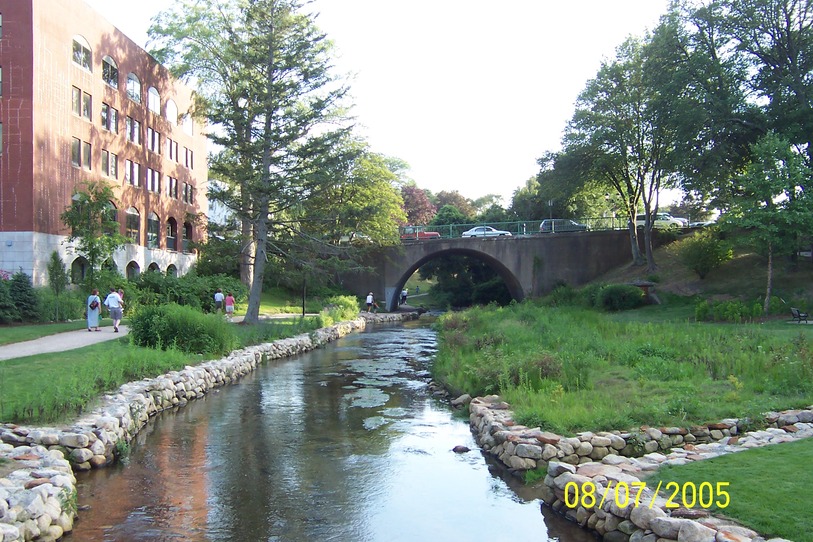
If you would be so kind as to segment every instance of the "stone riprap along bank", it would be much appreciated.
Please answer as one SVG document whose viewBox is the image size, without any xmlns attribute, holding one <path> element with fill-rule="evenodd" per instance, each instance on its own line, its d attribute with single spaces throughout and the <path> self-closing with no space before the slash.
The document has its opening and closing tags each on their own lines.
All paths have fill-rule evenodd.
<svg viewBox="0 0 813 542">
<path fill-rule="evenodd" d="M 278 359 L 306 352 L 366 327 L 367 322 L 378 323 L 394 322 L 418 318 L 418 313 L 398 313 L 364 314 L 354 321 L 344 322 L 309 333 L 239 350 L 220 360 L 206 362 L 154 378 L 125 384 L 113 394 L 105 395 L 100 406 L 68 427 L 31 428 L 10 424 L 0 425 L 0 456 L 5 462 L 0 464 L 0 472 L 9 472 L 0 478 L 0 542 L 36 541 L 49 542 L 58 540 L 72 528 L 76 513 L 76 482 L 74 472 L 107 466 L 115 461 L 120 443 L 128 443 L 145 425 L 150 417 L 164 410 L 183 405 L 217 387 L 235 382 L 255 369 L 265 360 Z"/>
<path fill-rule="evenodd" d="M 759 431 L 742 432 L 746 420 L 728 419 L 719 423 L 687 428 L 645 428 L 627 432 L 583 432 L 569 438 L 515 424 L 510 407 L 496 395 L 473 399 L 469 404 L 471 426 L 481 447 L 511 469 L 522 471 L 543 467 L 548 470 L 541 489 L 545 504 L 582 526 L 601 535 L 604 542 L 760 542 L 766 540 L 756 532 L 722 519 L 710 516 L 705 509 L 667 508 L 667 492 L 646 486 L 639 495 L 639 505 L 618 506 L 625 502 L 624 495 L 617 499 L 615 490 L 629 488 L 635 498 L 635 489 L 643 487 L 640 478 L 664 465 L 679 465 L 720 455 L 813 436 L 813 406 L 806 409 L 766 413 L 767 428 Z M 596 501 L 580 499 L 586 492 L 596 496 Z M 467 402 L 459 398 L 453 404 Z"/>
</svg>

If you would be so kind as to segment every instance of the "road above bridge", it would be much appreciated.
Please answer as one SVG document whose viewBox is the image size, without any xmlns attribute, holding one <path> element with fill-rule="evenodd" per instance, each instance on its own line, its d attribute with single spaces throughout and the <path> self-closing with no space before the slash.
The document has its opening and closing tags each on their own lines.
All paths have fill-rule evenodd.
<svg viewBox="0 0 813 542">
<path fill-rule="evenodd" d="M 344 286 L 363 299 L 371 290 L 379 301 L 383 299 L 387 310 L 396 310 L 399 293 L 411 275 L 429 261 L 451 255 L 466 255 L 485 262 L 499 273 L 514 299 L 518 301 L 546 294 L 559 284 L 580 285 L 595 279 L 609 270 L 631 262 L 630 239 L 628 230 L 610 230 L 606 231 L 524 235 L 506 237 L 439 239 L 411 242 L 392 247 L 384 247 L 371 254 L 367 264 L 373 271 L 343 275 Z"/>
</svg>

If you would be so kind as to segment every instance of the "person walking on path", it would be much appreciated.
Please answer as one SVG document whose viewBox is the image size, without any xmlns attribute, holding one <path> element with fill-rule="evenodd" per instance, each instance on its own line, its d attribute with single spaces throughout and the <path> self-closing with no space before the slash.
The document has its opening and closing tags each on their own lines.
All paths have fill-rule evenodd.
<svg viewBox="0 0 813 542">
<path fill-rule="evenodd" d="M 123 301 L 114 287 L 110 287 L 110 292 L 103 303 L 108 309 L 113 320 L 114 332 L 119 333 L 119 325 L 121 321 L 123 313 Z"/>
<path fill-rule="evenodd" d="M 367 312 L 369 313 L 371 310 L 375 302 L 373 292 L 369 292 L 369 293 L 366 298 Z"/>
<path fill-rule="evenodd" d="M 228 292 L 224 300 L 225 312 L 227 317 L 231 322 L 234 312 L 235 300 L 231 292 Z"/>
<path fill-rule="evenodd" d="M 101 301 L 98 289 L 94 288 L 88 297 L 86 302 L 87 324 L 88 332 L 93 331 L 101 331 L 99 323 L 101 308 Z"/>
<path fill-rule="evenodd" d="M 223 304 L 225 297 L 223 293 L 222 294 L 222 289 L 218 288 L 214 296 L 214 300 L 216 312 L 219 314 L 222 310 Z"/>
</svg>

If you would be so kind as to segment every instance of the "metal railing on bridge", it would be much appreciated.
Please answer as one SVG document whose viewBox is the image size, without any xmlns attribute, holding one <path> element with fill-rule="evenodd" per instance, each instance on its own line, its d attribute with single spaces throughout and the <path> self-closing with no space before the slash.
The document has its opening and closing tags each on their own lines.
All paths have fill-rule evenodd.
<svg viewBox="0 0 813 542">
<path fill-rule="evenodd" d="M 546 235 L 550 231 L 540 232 L 540 226 L 547 219 L 537 220 L 518 221 L 508 222 L 485 222 L 431 226 L 417 226 L 413 225 L 400 227 L 399 231 L 402 241 L 423 241 L 438 237 L 425 235 L 429 232 L 437 232 L 441 238 L 457 238 L 462 237 L 463 233 L 473 228 L 483 226 L 489 226 L 497 230 L 509 232 L 512 236 L 535 235 Z M 586 225 L 589 231 L 626 229 L 627 223 L 626 218 L 614 217 L 599 217 L 595 218 L 571 219 L 575 222 Z M 554 222 L 552 233 L 556 233 L 556 226 Z"/>
</svg>

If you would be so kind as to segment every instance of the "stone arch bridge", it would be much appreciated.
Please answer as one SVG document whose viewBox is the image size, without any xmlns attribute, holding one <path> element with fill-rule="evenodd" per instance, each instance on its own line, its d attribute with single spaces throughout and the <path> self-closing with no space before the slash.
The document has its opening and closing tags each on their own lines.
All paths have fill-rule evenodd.
<svg viewBox="0 0 813 542">
<path fill-rule="evenodd" d="M 592 232 L 578 232 L 504 237 L 437 239 L 409 242 L 398 246 L 384 247 L 373 253 L 367 263 L 371 271 L 343 275 L 344 286 L 363 299 L 371 290 L 380 304 L 383 299 L 385 310 L 394 311 L 398 306 L 398 296 L 405 283 L 414 272 L 429 261 L 449 255 L 466 255 L 485 262 L 499 273 L 511 294 L 517 301 L 544 295 L 561 283 L 578 286 L 596 278 L 609 270 L 631 262 L 629 230 L 608 230 Z"/>
</svg>

